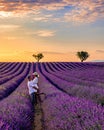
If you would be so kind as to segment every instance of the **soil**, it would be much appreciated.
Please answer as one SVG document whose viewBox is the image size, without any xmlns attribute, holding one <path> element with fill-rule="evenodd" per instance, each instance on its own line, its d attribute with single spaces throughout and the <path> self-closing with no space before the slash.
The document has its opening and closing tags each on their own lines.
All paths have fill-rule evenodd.
<svg viewBox="0 0 104 130">
<path fill-rule="evenodd" d="M 34 117 L 34 121 L 33 130 L 44 130 L 43 125 L 43 118 L 42 120 L 43 116 L 42 109 L 41 108 L 41 104 L 39 103 L 35 105 L 34 110 L 35 108 Z"/>
</svg>

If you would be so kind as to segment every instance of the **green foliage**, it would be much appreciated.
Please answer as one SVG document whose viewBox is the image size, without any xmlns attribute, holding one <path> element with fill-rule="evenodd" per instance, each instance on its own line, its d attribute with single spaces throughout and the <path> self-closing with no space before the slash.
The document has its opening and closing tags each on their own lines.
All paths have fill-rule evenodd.
<svg viewBox="0 0 104 130">
<path fill-rule="evenodd" d="M 37 55 L 35 54 L 32 55 L 37 61 L 38 62 L 44 57 L 42 53 L 38 53 Z"/>
<path fill-rule="evenodd" d="M 77 52 L 77 55 L 78 57 L 81 61 L 82 62 L 88 58 L 89 56 L 88 52 L 84 51 L 80 51 L 82 52 Z"/>
</svg>

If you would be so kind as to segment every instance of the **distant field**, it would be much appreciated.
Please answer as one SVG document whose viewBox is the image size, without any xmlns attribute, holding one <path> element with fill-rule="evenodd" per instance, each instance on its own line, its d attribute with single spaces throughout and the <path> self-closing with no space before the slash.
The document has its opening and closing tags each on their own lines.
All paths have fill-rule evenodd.
<svg viewBox="0 0 104 130">
<path fill-rule="evenodd" d="M 0 130 L 32 130 L 33 123 L 34 119 L 34 109 L 31 104 L 28 92 L 27 83 L 27 75 L 37 71 L 40 75 L 39 79 L 39 83 L 40 91 L 46 93 L 46 98 L 42 98 L 43 102 L 41 103 L 42 113 L 42 122 L 43 130 L 104 130 L 104 62 L 96 63 L 92 63 L 88 62 L 84 63 L 72 62 L 53 62 L 35 63 L 23 62 L 25 63 L 19 62 L 0 62 Z"/>
</svg>

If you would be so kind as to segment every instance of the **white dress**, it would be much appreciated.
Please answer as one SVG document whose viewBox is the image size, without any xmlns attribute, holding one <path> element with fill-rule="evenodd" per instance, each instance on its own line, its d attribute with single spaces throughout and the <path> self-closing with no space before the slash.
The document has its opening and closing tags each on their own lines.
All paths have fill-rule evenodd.
<svg viewBox="0 0 104 130">
<path fill-rule="evenodd" d="M 33 88 L 33 81 L 28 81 L 27 86 L 28 84 L 29 94 L 35 93 L 33 92 L 37 91 Z"/>
</svg>

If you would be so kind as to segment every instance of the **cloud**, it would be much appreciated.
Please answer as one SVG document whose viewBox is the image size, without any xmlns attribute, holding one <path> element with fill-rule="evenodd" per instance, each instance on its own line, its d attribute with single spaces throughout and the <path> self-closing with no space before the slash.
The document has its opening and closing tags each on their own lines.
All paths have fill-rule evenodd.
<svg viewBox="0 0 104 130">
<path fill-rule="evenodd" d="M 13 37 L 5 37 L 5 39 L 10 40 L 15 40 L 17 38 Z"/>
<path fill-rule="evenodd" d="M 62 19 L 58 17 L 56 17 L 53 13 L 51 14 L 46 14 L 42 12 L 38 12 L 40 13 L 33 15 L 33 17 L 32 21 L 35 22 L 33 21 L 38 22 L 38 21 L 41 22 L 49 22 L 47 21 L 56 22 L 62 22 Z"/>
<path fill-rule="evenodd" d="M 37 10 L 43 9 L 50 10 L 56 10 L 64 7 L 63 4 L 62 0 L 43 0 L 45 1 L 41 0 L 12 0 L 6 1 L 8 0 L 2 0 L 4 1 L 0 1 L 0 11 L 15 12 L 23 11 L 24 13 L 24 11 Z"/>
<path fill-rule="evenodd" d="M 56 31 L 52 30 L 38 30 L 34 32 L 34 31 L 27 32 L 24 34 L 32 36 L 45 37 L 51 37 L 55 36 Z"/>
<path fill-rule="evenodd" d="M 19 25 L 9 24 L 5 25 L 7 24 L 1 24 L 0 27 L 0 29 L 16 29 L 20 27 Z"/>
<path fill-rule="evenodd" d="M 10 40 L 14 40 L 18 38 L 11 36 L 7 37 L 4 37 L 4 39 Z"/>
<path fill-rule="evenodd" d="M 32 19 L 35 21 L 39 21 L 44 22 L 42 21 L 46 22 L 50 20 L 48 19 L 52 19 L 53 15 L 51 14 L 46 15 L 42 14 L 35 15 L 35 18 Z"/>
<path fill-rule="evenodd" d="M 9 17 L 11 17 L 9 16 L 13 17 L 13 13 L 11 12 L 0 11 L 0 18 L 1 18 L 5 17 L 3 18 Z"/>
<path fill-rule="evenodd" d="M 0 27 L 0 33 L 8 32 L 16 30 L 20 28 L 20 25 L 10 24 L 1 24 Z"/>
<path fill-rule="evenodd" d="M 100 53 L 104 53 L 104 50 L 96 50 L 96 52 Z"/>
<path fill-rule="evenodd" d="M 93 22 L 100 18 L 104 18 L 104 4 L 103 0 L 94 0 L 96 1 L 91 0 L 88 0 L 84 1 L 76 1 L 76 5 L 75 2 L 73 5 L 74 7 L 71 12 L 67 12 L 64 17 L 65 17 L 66 21 L 76 22 L 83 23 L 88 23 Z"/>
<path fill-rule="evenodd" d="M 40 30 L 35 33 L 34 34 L 40 37 L 51 37 L 55 35 L 55 31 L 45 30 Z"/>
<path fill-rule="evenodd" d="M 3 17 L 13 17 L 19 16 L 32 15 L 34 20 L 37 21 L 52 21 L 52 20 L 53 19 L 53 21 L 57 21 L 59 22 L 59 19 L 60 17 L 64 19 L 64 21 L 68 22 L 81 23 L 88 23 L 96 21 L 98 19 L 103 19 L 104 17 L 104 4 L 103 0 L 68 0 L 8 0 L 10 1 L 5 0 L 1 0 L 0 3 L 0 18 Z M 44 15 L 42 16 L 38 14 L 38 17 L 36 13 L 36 12 L 41 11 L 42 11 L 45 10 L 48 12 L 49 12 L 49 17 L 48 15 L 44 13 Z M 55 13 L 54 11 L 56 10 L 60 10 L 60 15 L 57 15 L 57 17 L 53 17 L 51 16 Z M 62 16 L 61 14 L 61 10 L 63 10 L 67 7 L 71 8 L 69 9 L 67 11 L 66 10 Z M 49 18 L 53 18 L 51 19 Z"/>
</svg>

